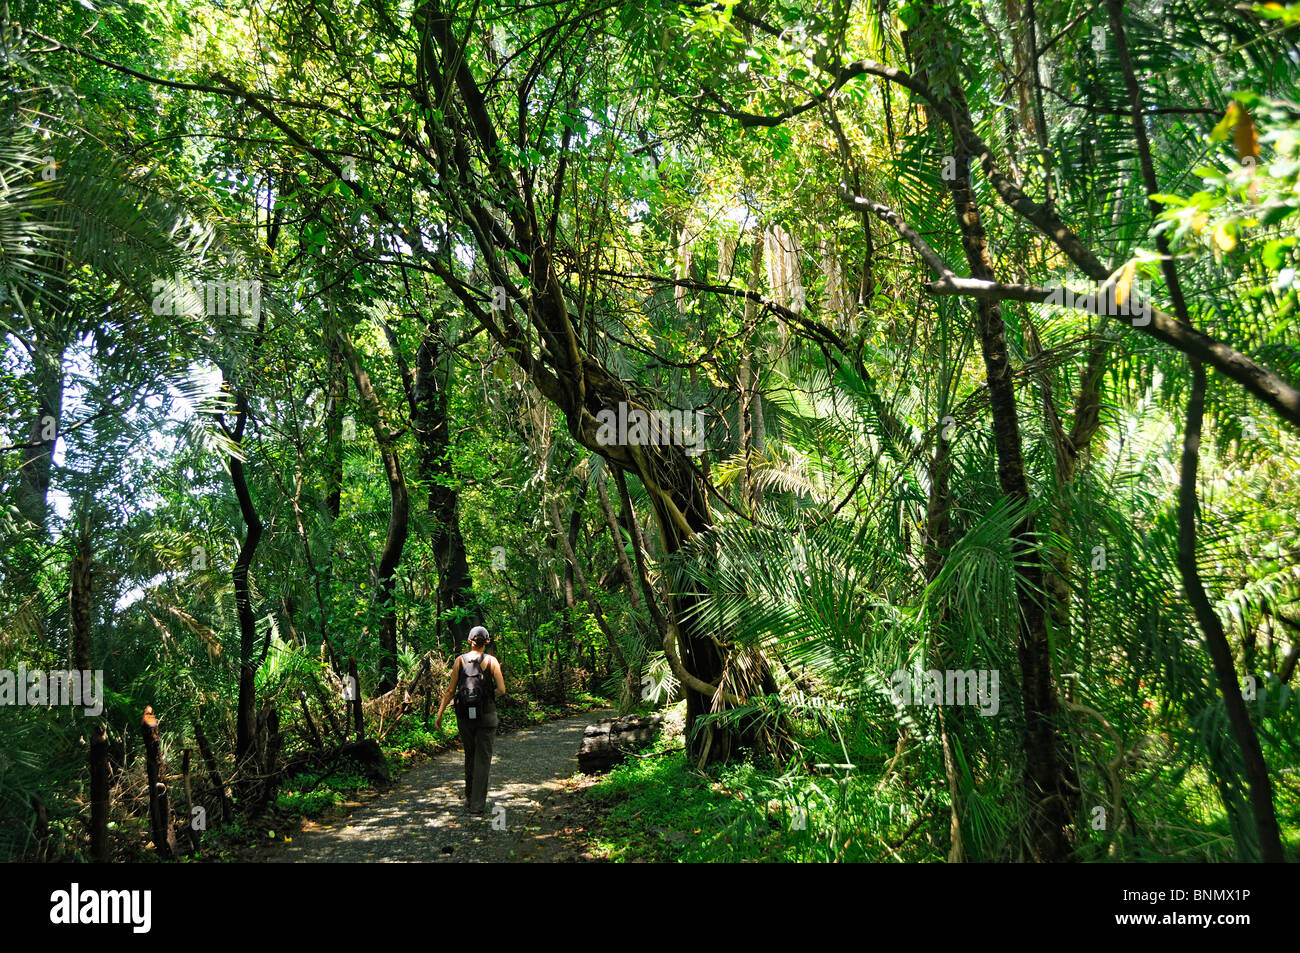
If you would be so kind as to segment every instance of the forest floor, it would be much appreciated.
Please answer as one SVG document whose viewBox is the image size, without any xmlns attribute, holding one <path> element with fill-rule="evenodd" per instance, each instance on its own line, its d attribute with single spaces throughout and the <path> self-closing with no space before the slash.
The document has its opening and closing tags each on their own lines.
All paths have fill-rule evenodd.
<svg viewBox="0 0 1300 953">
<path fill-rule="evenodd" d="M 617 713 L 607 708 L 508 732 L 497 737 L 489 782 L 487 813 L 479 818 L 464 811 L 464 757 L 459 746 L 411 768 L 390 787 L 366 798 L 345 818 L 323 822 L 308 821 L 290 841 L 266 848 L 258 859 L 268 862 L 578 862 L 594 860 L 587 843 L 587 830 L 599 820 L 600 809 L 586 803 L 577 792 L 595 782 L 595 778 L 577 776 L 577 755 L 585 726 Z"/>
</svg>

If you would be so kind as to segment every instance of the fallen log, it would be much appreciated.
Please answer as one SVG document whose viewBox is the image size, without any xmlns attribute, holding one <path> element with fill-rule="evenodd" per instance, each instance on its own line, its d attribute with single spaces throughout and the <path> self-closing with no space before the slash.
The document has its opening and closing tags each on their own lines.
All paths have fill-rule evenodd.
<svg viewBox="0 0 1300 953">
<path fill-rule="evenodd" d="M 392 780 L 388 764 L 377 740 L 369 738 L 349 742 L 324 751 L 308 751 L 298 753 L 287 761 L 281 773 L 286 778 L 311 770 L 327 769 L 327 773 L 317 779 L 316 784 L 335 771 L 348 765 L 355 766 L 372 782 L 386 782 Z"/>
<path fill-rule="evenodd" d="M 625 716 L 615 719 L 607 719 L 586 727 L 578 755 L 579 767 L 583 773 L 594 773 L 607 770 L 624 761 L 630 754 L 643 749 L 652 744 L 663 723 L 663 716 L 657 714 L 648 716 Z"/>
</svg>

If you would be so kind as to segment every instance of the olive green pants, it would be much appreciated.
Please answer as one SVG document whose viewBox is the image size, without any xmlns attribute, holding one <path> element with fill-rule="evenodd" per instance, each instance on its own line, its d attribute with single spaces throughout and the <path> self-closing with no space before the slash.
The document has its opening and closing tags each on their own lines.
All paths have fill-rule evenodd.
<svg viewBox="0 0 1300 953">
<path fill-rule="evenodd" d="M 486 808 L 489 775 L 498 720 L 497 712 L 493 709 L 488 711 L 480 711 L 477 719 L 468 719 L 457 713 L 457 725 L 465 756 L 465 789 L 468 808 L 471 813 L 483 813 Z"/>
</svg>

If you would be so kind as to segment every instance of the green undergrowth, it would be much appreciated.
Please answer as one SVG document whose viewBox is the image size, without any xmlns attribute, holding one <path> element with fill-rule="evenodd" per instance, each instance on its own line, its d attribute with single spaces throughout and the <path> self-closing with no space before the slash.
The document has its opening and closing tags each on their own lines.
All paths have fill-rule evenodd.
<svg viewBox="0 0 1300 953">
<path fill-rule="evenodd" d="M 580 795 L 605 814 L 601 825 L 592 832 L 592 853 L 604 860 L 664 862 L 856 862 L 942 862 L 949 858 L 951 812 L 945 777 L 935 750 L 909 748 L 900 759 L 881 726 L 843 721 L 838 731 L 827 732 L 823 719 L 797 716 L 791 720 L 798 750 L 782 765 L 760 756 L 700 769 L 686 756 L 680 726 L 685 706 L 679 703 L 655 745 L 607 773 Z M 1153 783 L 1172 788 L 1174 812 L 1157 813 L 1139 788 L 1126 791 L 1138 815 L 1147 817 L 1140 830 L 1083 830 L 1074 855 L 1078 861 L 1229 861 L 1234 859 L 1231 835 L 1222 809 L 1202 771 L 1183 772 L 1156 765 Z M 1021 793 L 1016 786 L 989 790 L 966 790 L 963 808 L 964 853 L 967 859 L 1016 859 L 1021 848 L 1013 833 Z M 1288 838 L 1289 849 L 1295 848 L 1293 831 Z"/>
<path fill-rule="evenodd" d="M 891 783 L 879 791 L 879 778 L 844 769 L 843 749 L 824 735 L 818 736 L 812 720 L 795 728 L 803 742 L 797 756 L 784 767 L 761 759 L 698 768 L 686 756 L 680 729 L 668 728 L 651 748 L 612 770 L 583 794 L 606 811 L 604 826 L 595 834 L 594 853 L 612 861 L 752 862 L 773 861 L 865 861 L 890 859 L 890 852 L 911 859 L 934 859 L 934 820 L 923 812 L 927 793 Z M 669 724 L 680 724 L 681 702 Z"/>
<path fill-rule="evenodd" d="M 281 816 L 292 817 L 296 816 L 317 818 L 330 815 L 357 794 L 371 788 L 371 782 L 363 775 L 350 771 L 314 771 L 297 774 L 282 785 L 275 803 L 275 809 Z"/>
</svg>

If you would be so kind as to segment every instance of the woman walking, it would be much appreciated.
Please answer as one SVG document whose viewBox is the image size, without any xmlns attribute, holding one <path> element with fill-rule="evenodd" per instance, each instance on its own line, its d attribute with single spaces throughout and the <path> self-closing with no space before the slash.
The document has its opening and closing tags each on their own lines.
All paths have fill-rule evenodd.
<svg viewBox="0 0 1300 953">
<path fill-rule="evenodd" d="M 486 628 L 477 625 L 469 632 L 469 640 L 473 650 L 457 657 L 448 686 L 442 698 L 435 722 L 435 730 L 440 729 L 444 711 L 454 697 L 458 732 L 464 748 L 465 759 L 466 803 L 469 813 L 479 815 L 485 812 L 489 773 L 498 721 L 496 699 L 506 693 L 501 667 L 497 659 L 485 652 L 492 639 Z"/>
</svg>

